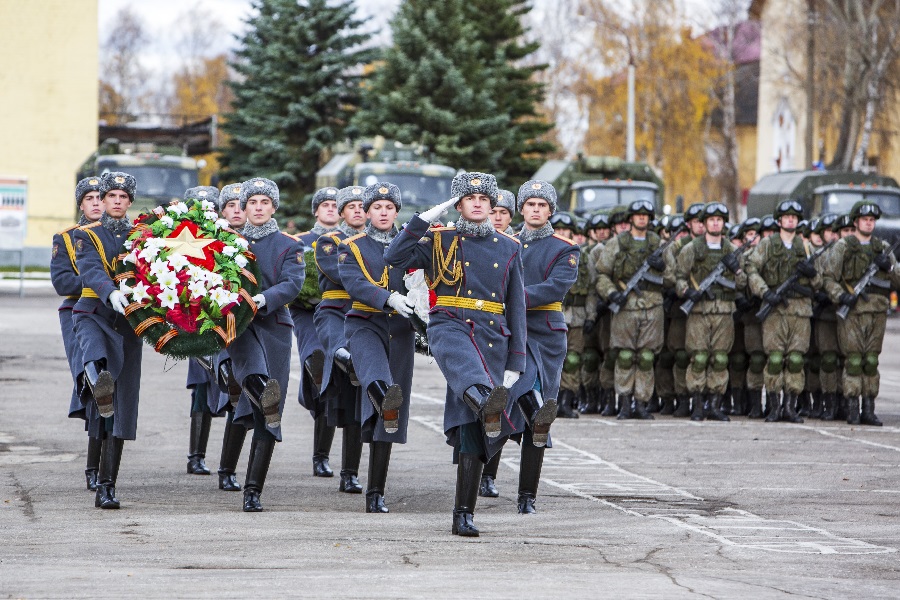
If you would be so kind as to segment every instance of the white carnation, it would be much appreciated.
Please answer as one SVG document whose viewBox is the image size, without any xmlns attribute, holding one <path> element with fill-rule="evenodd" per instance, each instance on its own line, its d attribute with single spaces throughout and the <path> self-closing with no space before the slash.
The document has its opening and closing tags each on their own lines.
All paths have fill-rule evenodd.
<svg viewBox="0 0 900 600">
<path fill-rule="evenodd" d="M 234 255 L 234 260 L 237 265 L 241 268 L 245 268 L 247 265 L 249 261 L 243 255 L 239 254 L 235 256 Z"/>
</svg>

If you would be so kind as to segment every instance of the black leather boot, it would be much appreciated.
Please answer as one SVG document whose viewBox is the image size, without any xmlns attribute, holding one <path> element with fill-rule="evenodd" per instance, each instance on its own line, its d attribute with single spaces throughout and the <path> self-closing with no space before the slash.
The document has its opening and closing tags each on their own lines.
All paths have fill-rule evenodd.
<svg viewBox="0 0 900 600">
<path fill-rule="evenodd" d="M 812 407 L 812 396 L 811 392 L 807 390 L 803 390 L 798 396 L 796 410 L 797 415 L 801 417 L 809 417 Z"/>
<path fill-rule="evenodd" d="M 495 485 L 495 481 L 499 467 L 502 451 L 502 447 L 488 462 L 483 469 L 478 495 L 484 497 L 499 497 L 499 492 Z"/>
<path fill-rule="evenodd" d="M 518 496 L 517 503 L 518 514 L 532 514 L 536 512 L 535 504 L 545 448 L 541 447 L 536 447 L 528 443 L 528 432 L 526 431 L 522 441 L 521 449 Z"/>
<path fill-rule="evenodd" d="M 224 359 L 219 364 L 217 378 L 220 388 L 227 391 L 229 398 L 229 403 L 234 407 L 236 406 L 240 397 L 242 390 L 240 383 L 235 377 L 232 368 L 231 359 Z"/>
<path fill-rule="evenodd" d="M 261 512 L 263 508 L 260 501 L 260 497 L 262 493 L 276 443 L 274 436 L 268 436 L 264 438 L 254 437 L 251 442 L 251 447 L 247 473 L 244 486 L 243 507 L 243 512 Z"/>
<path fill-rule="evenodd" d="M 226 491 L 241 491 L 241 487 L 236 480 L 235 473 L 245 439 L 247 430 L 244 426 L 233 422 L 234 413 L 229 409 L 226 420 L 219 466 L 218 471 L 219 489 Z"/>
<path fill-rule="evenodd" d="M 659 396 L 655 392 L 646 404 L 646 412 L 651 414 L 655 413 L 659 413 L 661 409 L 661 404 Z"/>
<path fill-rule="evenodd" d="M 453 511 L 452 534 L 467 537 L 479 537 L 479 532 L 473 522 L 476 503 L 483 465 L 478 456 L 474 454 L 460 453 L 457 473 L 455 506 Z"/>
<path fill-rule="evenodd" d="M 651 414 L 648 403 L 643 402 L 636 400 L 632 400 L 632 418 L 642 420 L 654 420 L 655 417 Z"/>
<path fill-rule="evenodd" d="M 860 423 L 864 425 L 877 426 L 883 426 L 883 424 L 874 412 L 874 405 L 875 401 L 874 397 L 864 396 L 862 398 L 862 408 L 860 420 Z"/>
<path fill-rule="evenodd" d="M 823 405 L 823 398 L 824 394 L 820 390 L 812 393 L 811 398 L 812 398 L 812 402 L 809 413 L 809 417 L 815 419 L 820 419 L 822 415 Z"/>
<path fill-rule="evenodd" d="M 579 418 L 579 413 L 574 409 L 575 399 L 574 391 L 569 390 L 561 390 L 559 392 L 556 415 L 557 418 Z"/>
<path fill-rule="evenodd" d="M 280 385 L 278 381 L 259 374 L 250 374 L 243 380 L 243 389 L 252 403 L 256 405 L 262 412 L 267 426 L 275 427 L 280 426 L 281 420 L 279 409 L 281 398 Z"/>
<path fill-rule="evenodd" d="M 367 389 L 367 395 L 378 415 L 382 417 L 383 421 L 384 429 L 387 433 L 395 433 L 399 428 L 400 409 L 404 400 L 402 390 L 399 385 L 395 384 L 388 386 L 386 382 L 378 380 L 370 383 Z"/>
<path fill-rule="evenodd" d="M 612 417 L 618 415 L 617 399 L 617 395 L 614 389 L 604 389 L 602 391 L 604 402 L 603 408 L 600 414 L 602 416 Z"/>
<path fill-rule="evenodd" d="M 675 405 L 676 401 L 675 397 L 671 396 L 662 399 L 662 405 L 660 409 L 660 415 L 673 415 L 675 411 Z"/>
<path fill-rule="evenodd" d="M 335 427 L 328 426 L 326 415 L 321 415 L 314 420 L 314 440 L 313 467 L 313 475 L 319 477 L 333 477 L 334 474 L 329 464 L 329 455 L 335 433 Z"/>
<path fill-rule="evenodd" d="M 846 403 L 846 423 L 853 425 L 860 425 L 859 397 L 845 397 Z"/>
<path fill-rule="evenodd" d="M 312 353 L 304 362 L 304 367 L 306 372 L 310 377 L 317 391 L 321 388 L 324 369 L 325 356 L 323 350 L 316 349 Z"/>
<path fill-rule="evenodd" d="M 590 387 L 586 388 L 587 404 L 582 414 L 598 414 L 600 410 L 599 406 L 600 402 L 600 389 L 594 385 Z"/>
<path fill-rule="evenodd" d="M 463 395 L 463 399 L 466 404 L 478 417 L 484 426 L 486 435 L 493 438 L 499 436 L 501 428 L 501 418 L 508 399 L 508 389 L 500 385 L 492 389 L 482 384 L 476 384 L 466 389 Z"/>
<path fill-rule="evenodd" d="M 759 419 L 763 417 L 762 404 L 762 390 L 748 390 L 747 393 L 749 408 L 748 419 Z"/>
<path fill-rule="evenodd" d="M 95 499 L 95 507 L 106 509 L 120 509 L 120 503 L 115 494 L 115 486 L 121 461 L 124 442 L 122 438 L 115 437 L 110 434 L 102 443 L 99 475 Z"/>
<path fill-rule="evenodd" d="M 353 386 L 360 386 L 359 380 L 354 368 L 351 355 L 347 349 L 342 347 L 336 351 L 333 358 L 334 362 L 348 377 Z"/>
<path fill-rule="evenodd" d="M 744 416 L 747 414 L 746 405 L 746 398 L 745 389 L 741 387 L 731 387 L 732 407 L 732 414 L 739 416 Z"/>
<path fill-rule="evenodd" d="M 107 418 L 113 416 L 114 412 L 113 398 L 115 390 L 115 382 L 112 376 L 106 369 L 105 364 L 101 361 L 90 361 L 84 365 L 84 376 L 92 395 L 96 402 L 101 417 Z"/>
<path fill-rule="evenodd" d="M 361 494 L 363 490 L 358 478 L 358 472 L 361 458 L 363 442 L 361 440 L 361 433 L 359 424 L 354 423 L 343 428 L 342 441 L 342 466 L 341 464 L 339 491 L 341 492 L 355 494 Z"/>
<path fill-rule="evenodd" d="M 837 394 L 835 417 L 835 420 L 847 420 L 849 415 L 848 410 L 849 401 L 847 397 L 842 393 Z"/>
<path fill-rule="evenodd" d="M 96 491 L 98 482 L 102 444 L 102 440 L 98 438 L 88 437 L 88 444 L 85 474 L 87 490 Z"/>
<path fill-rule="evenodd" d="M 823 421 L 834 421 L 837 408 L 837 395 L 833 393 L 824 393 L 822 397 L 823 406 L 820 418 Z"/>
<path fill-rule="evenodd" d="M 370 447 L 368 478 L 368 487 L 366 491 L 366 513 L 388 513 L 389 509 L 384 502 L 384 494 L 392 446 L 391 442 L 382 442 L 372 441 Z"/>
<path fill-rule="evenodd" d="M 722 397 L 720 394 L 710 393 L 705 395 L 704 404 L 704 419 L 711 420 L 726 422 L 730 422 L 730 418 L 721 410 L 720 405 L 722 401 Z"/>
<path fill-rule="evenodd" d="M 786 393 L 782 413 L 782 420 L 793 423 L 803 423 L 804 421 L 799 415 L 796 410 L 795 407 L 798 400 L 798 395 L 794 393 Z"/>
<path fill-rule="evenodd" d="M 782 407 L 782 402 L 780 396 L 780 392 L 767 392 L 767 409 L 768 413 L 765 419 L 765 422 L 777 422 L 781 419 Z"/>
<path fill-rule="evenodd" d="M 619 398 L 619 402 L 620 408 L 617 416 L 617 420 L 625 420 L 633 418 L 633 412 L 634 405 L 633 396 L 630 394 L 622 394 Z"/>
<path fill-rule="evenodd" d="M 550 399 L 545 402 L 537 390 L 532 390 L 517 399 L 517 403 L 526 420 L 527 426 L 533 433 L 534 444 L 538 446 L 545 446 L 547 442 L 551 425 L 557 416 L 558 409 L 555 400 Z M 566 393 L 571 395 L 571 391 L 561 391 L 561 395 Z"/>
<path fill-rule="evenodd" d="M 579 385 L 578 389 L 574 392 L 573 409 L 580 414 L 583 413 L 587 406 L 587 398 L 586 391 L 583 385 Z"/>
<path fill-rule="evenodd" d="M 674 412 L 672 417 L 683 418 L 691 417 L 690 394 L 680 394 L 676 396 L 677 404 Z"/>
<path fill-rule="evenodd" d="M 187 474 L 204 475 L 209 475 L 210 471 L 205 462 L 205 455 L 209 436 L 211 421 L 211 414 L 205 411 L 191 412 L 189 451 L 187 466 Z"/>
<path fill-rule="evenodd" d="M 695 421 L 703 421 L 708 402 L 704 393 L 699 392 L 692 394 L 692 411 L 690 416 L 690 420 Z"/>
</svg>

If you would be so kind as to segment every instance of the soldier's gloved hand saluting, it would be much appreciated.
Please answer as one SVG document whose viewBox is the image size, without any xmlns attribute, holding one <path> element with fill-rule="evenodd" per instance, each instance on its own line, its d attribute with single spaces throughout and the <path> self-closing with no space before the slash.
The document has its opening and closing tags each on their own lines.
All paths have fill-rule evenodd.
<svg viewBox="0 0 900 600">
<path fill-rule="evenodd" d="M 447 210 L 455 205 L 459 201 L 459 197 L 454 197 L 425 211 L 425 212 L 419 214 L 420 218 L 425 221 L 431 223 L 435 221 L 444 214 L 445 214 Z"/>
<path fill-rule="evenodd" d="M 115 290 L 109 294 L 108 301 L 112 309 L 123 315 L 125 314 L 125 309 L 129 304 L 123 292 Z"/>
<path fill-rule="evenodd" d="M 401 294 L 397 292 L 392 292 L 386 303 L 389 306 L 395 310 L 402 316 L 408 318 L 413 314 L 413 306 L 407 296 Z"/>
</svg>

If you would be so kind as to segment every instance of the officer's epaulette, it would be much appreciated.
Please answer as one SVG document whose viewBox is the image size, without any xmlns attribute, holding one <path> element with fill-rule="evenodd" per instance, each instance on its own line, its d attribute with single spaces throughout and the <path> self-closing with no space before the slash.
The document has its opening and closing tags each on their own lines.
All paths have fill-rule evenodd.
<svg viewBox="0 0 900 600">
<path fill-rule="evenodd" d="M 521 244 L 521 241 L 516 237 L 508 234 L 502 231 L 496 231 L 495 233 L 502 235 L 515 242 L 518 244 Z"/>
<path fill-rule="evenodd" d="M 310 233 L 310 230 L 306 230 L 308 231 L 305 231 L 297 233 L 295 237 L 299 238 L 302 236 L 304 236 Z"/>
<path fill-rule="evenodd" d="M 92 223 L 79 227 L 79 229 L 84 230 L 90 229 L 95 227 L 102 226 L 101 220 L 100 222 L 99 220 Z"/>
<path fill-rule="evenodd" d="M 366 236 L 367 234 L 364 232 L 362 232 L 358 234 L 348 238 L 344 240 L 344 243 L 348 243 L 355 242 L 356 240 Z"/>
<path fill-rule="evenodd" d="M 439 231 L 445 231 L 456 230 L 455 226 L 451 225 L 431 225 L 428 230 L 432 232 Z"/>
<path fill-rule="evenodd" d="M 577 245 L 575 243 L 575 242 L 558 234 L 554 233 L 552 237 L 553 237 L 566 242 L 571 246 Z"/>
<path fill-rule="evenodd" d="M 330 237 L 336 241 L 339 241 L 338 236 L 340 235 L 341 231 L 337 230 L 329 232 L 328 232 L 322 235 L 325 236 Z"/>
<path fill-rule="evenodd" d="M 279 232 L 295 241 L 300 241 L 299 237 L 299 233 L 298 235 L 293 235 L 283 231 Z"/>
<path fill-rule="evenodd" d="M 78 224 L 74 224 L 56 233 L 59 235 L 67 233 L 71 231 L 80 227 Z"/>
</svg>

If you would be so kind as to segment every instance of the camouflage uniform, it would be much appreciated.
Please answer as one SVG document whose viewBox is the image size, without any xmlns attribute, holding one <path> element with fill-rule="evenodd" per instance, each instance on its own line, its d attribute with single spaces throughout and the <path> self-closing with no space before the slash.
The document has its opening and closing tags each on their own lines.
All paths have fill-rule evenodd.
<svg viewBox="0 0 900 600">
<path fill-rule="evenodd" d="M 563 301 L 563 314 L 568 327 L 567 340 L 567 352 L 563 368 L 560 385 L 561 390 L 568 390 L 577 395 L 582 384 L 586 388 L 582 373 L 586 342 L 583 327 L 585 321 L 596 319 L 596 301 L 590 307 L 587 302 L 591 295 L 591 277 L 587 260 L 579 261 L 577 278 Z M 580 248 L 581 256 L 587 259 L 586 255 L 592 245 L 586 244 Z"/>
<path fill-rule="evenodd" d="M 847 423 L 855 424 L 860 422 L 858 398 L 862 396 L 863 401 L 862 420 L 864 424 L 881 425 L 874 413 L 874 400 L 879 392 L 880 377 L 878 371 L 878 363 L 883 341 L 887 311 L 890 305 L 889 290 L 870 285 L 865 291 L 866 296 L 860 295 L 851 307 L 846 319 L 836 321 L 839 347 L 846 358 L 842 377 L 843 393 L 849 399 Z M 850 304 L 853 289 L 868 267 L 888 246 L 876 237 L 872 237 L 870 243 L 864 244 L 855 236 L 850 236 L 837 241 L 826 257 L 824 273 L 825 288 L 834 303 Z M 891 253 L 886 256 L 888 270 L 880 269 L 874 277 L 887 281 L 894 290 L 900 288 L 900 273 L 896 268 L 896 257 Z"/>
</svg>

